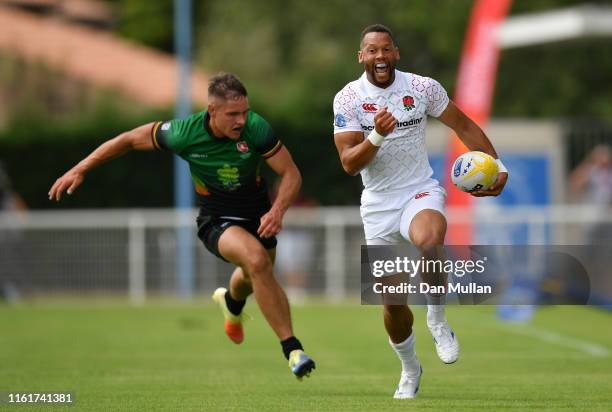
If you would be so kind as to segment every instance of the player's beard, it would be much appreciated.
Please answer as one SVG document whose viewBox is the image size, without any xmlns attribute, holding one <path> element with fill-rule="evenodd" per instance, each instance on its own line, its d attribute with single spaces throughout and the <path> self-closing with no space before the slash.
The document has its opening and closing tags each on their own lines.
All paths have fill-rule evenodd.
<svg viewBox="0 0 612 412">
<path fill-rule="evenodd" d="M 381 87 L 387 87 L 392 84 L 394 80 L 395 68 L 396 66 L 394 62 L 384 62 L 387 66 L 385 72 L 381 73 L 377 72 L 376 67 L 376 62 L 369 66 L 368 70 L 371 79 L 376 86 Z"/>
</svg>

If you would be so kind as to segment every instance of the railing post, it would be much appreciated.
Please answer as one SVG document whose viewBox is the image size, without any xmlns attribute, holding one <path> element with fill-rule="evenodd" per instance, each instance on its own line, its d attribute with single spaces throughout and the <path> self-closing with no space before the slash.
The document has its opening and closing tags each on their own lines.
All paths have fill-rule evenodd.
<svg viewBox="0 0 612 412">
<path fill-rule="evenodd" d="M 146 280 L 145 276 L 146 264 L 145 222 L 142 213 L 135 212 L 130 215 L 128 226 L 128 261 L 129 269 L 128 274 L 129 294 L 130 302 L 137 305 L 144 303 L 146 294 Z"/>
<path fill-rule="evenodd" d="M 332 301 L 341 301 L 346 295 L 345 285 L 346 269 L 345 255 L 346 251 L 346 238 L 345 234 L 346 224 L 341 214 L 334 211 L 329 211 L 325 216 L 325 256 L 326 280 L 325 291 L 326 297 Z"/>
</svg>

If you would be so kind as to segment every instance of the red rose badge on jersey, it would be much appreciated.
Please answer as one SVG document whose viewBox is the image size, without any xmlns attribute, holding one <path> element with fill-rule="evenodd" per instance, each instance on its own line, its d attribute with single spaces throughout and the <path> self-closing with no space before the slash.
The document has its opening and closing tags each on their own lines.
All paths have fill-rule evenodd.
<svg viewBox="0 0 612 412">
<path fill-rule="evenodd" d="M 242 153 L 247 153 L 249 150 L 248 144 L 244 141 L 239 141 L 236 146 L 238 151 Z"/>
<path fill-rule="evenodd" d="M 405 109 L 409 111 L 410 110 L 411 110 L 415 107 L 414 104 L 414 98 L 410 96 L 404 96 L 403 99 L 403 104 Z"/>
</svg>

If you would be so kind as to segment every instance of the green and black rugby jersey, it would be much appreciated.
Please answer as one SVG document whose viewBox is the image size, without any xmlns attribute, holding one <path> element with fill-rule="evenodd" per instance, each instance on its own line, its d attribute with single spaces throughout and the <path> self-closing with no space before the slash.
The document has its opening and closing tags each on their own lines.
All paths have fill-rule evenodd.
<svg viewBox="0 0 612 412">
<path fill-rule="evenodd" d="M 253 112 L 249 112 L 245 126 L 239 139 L 221 138 L 215 137 L 209 127 L 210 116 L 206 110 L 192 115 L 188 118 L 154 123 L 151 136 L 156 149 L 172 151 L 188 162 L 200 206 L 203 213 L 216 216 L 228 216 L 248 218 L 256 218 L 266 213 L 271 207 L 266 185 L 260 174 L 262 160 L 273 156 L 282 147 L 282 143 L 275 136 L 271 127 L 265 119 Z"/>
</svg>

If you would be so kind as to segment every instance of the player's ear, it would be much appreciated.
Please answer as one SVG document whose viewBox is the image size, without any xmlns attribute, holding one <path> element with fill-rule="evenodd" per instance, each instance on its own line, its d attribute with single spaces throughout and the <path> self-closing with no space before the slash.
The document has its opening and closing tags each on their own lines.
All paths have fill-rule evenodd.
<svg viewBox="0 0 612 412">
<path fill-rule="evenodd" d="M 362 64 L 363 62 L 363 54 L 361 50 L 359 50 L 358 53 L 358 63 Z"/>
<path fill-rule="evenodd" d="M 400 60 L 400 52 L 398 47 L 395 47 L 395 52 L 396 60 Z"/>
<path fill-rule="evenodd" d="M 209 102 L 207 107 L 208 111 L 208 113 L 212 116 L 216 114 L 216 108 L 214 103 L 213 102 Z"/>
</svg>

